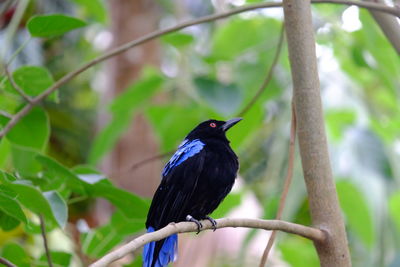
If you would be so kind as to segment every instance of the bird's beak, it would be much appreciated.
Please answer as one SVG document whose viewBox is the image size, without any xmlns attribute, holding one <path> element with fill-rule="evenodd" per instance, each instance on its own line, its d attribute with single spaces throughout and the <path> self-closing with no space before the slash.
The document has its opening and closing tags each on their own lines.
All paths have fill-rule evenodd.
<svg viewBox="0 0 400 267">
<path fill-rule="evenodd" d="M 231 119 L 225 122 L 222 126 L 222 130 L 225 132 L 240 121 L 243 119 L 241 118 L 234 118 L 232 119 Z"/>
</svg>

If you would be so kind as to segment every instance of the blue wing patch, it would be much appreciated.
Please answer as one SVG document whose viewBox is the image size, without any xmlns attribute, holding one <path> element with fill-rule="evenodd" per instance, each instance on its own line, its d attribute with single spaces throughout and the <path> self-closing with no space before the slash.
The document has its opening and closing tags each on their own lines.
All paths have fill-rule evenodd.
<svg viewBox="0 0 400 267">
<path fill-rule="evenodd" d="M 186 160 L 200 152 L 203 148 L 205 144 L 198 139 L 195 139 L 190 141 L 188 140 L 184 140 L 180 146 L 179 145 L 178 149 L 165 166 L 163 170 L 162 175 L 165 176 L 175 167 L 179 165 Z"/>
</svg>

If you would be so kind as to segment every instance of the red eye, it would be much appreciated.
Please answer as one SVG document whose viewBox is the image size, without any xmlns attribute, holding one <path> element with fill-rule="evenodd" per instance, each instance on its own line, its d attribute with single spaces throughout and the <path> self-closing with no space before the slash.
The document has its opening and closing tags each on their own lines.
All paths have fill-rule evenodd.
<svg viewBox="0 0 400 267">
<path fill-rule="evenodd" d="M 215 128 L 217 126 L 216 123 L 210 123 L 210 127 Z"/>
</svg>

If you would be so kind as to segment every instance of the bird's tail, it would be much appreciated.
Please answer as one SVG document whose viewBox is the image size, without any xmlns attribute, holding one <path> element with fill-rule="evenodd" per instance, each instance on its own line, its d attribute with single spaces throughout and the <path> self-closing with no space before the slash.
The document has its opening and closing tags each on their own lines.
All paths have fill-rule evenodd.
<svg viewBox="0 0 400 267">
<path fill-rule="evenodd" d="M 152 242 L 145 245 L 143 251 L 143 267 L 162 267 L 167 266 L 169 262 L 175 261 L 177 257 L 177 248 L 178 240 L 177 233 L 157 242 Z M 147 232 L 154 232 L 154 227 L 149 227 Z"/>
</svg>

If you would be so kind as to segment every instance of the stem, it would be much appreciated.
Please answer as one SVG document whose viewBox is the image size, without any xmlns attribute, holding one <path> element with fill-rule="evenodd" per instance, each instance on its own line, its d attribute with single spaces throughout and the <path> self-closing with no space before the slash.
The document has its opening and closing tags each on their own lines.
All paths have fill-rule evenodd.
<svg viewBox="0 0 400 267">
<path fill-rule="evenodd" d="M 179 223 L 172 223 L 161 229 L 151 233 L 147 233 L 142 235 L 113 251 L 107 254 L 97 261 L 93 263 L 90 267 L 104 267 L 115 261 L 136 250 L 148 243 L 160 240 L 177 233 L 197 232 L 197 228 L 196 224 L 189 222 L 181 222 Z M 238 219 L 224 218 L 217 220 L 217 228 L 234 227 L 243 227 L 268 230 L 280 230 L 289 233 L 296 234 L 317 242 L 324 242 L 325 238 L 325 233 L 317 228 L 310 227 L 279 220 L 244 219 Z M 203 225 L 202 229 L 213 229 L 213 226 L 209 220 L 200 221 Z"/>
<path fill-rule="evenodd" d="M 274 71 L 279 59 L 283 45 L 284 37 L 284 24 L 282 24 L 281 32 L 280 35 L 277 46 L 276 52 L 271 65 L 268 71 L 268 73 L 265 79 L 259 89 L 250 101 L 242 110 L 237 116 L 237 117 L 241 117 L 245 115 L 251 108 L 256 102 L 265 90 L 272 79 Z"/>
<path fill-rule="evenodd" d="M 329 238 L 323 242 L 314 242 L 322 266 L 337 266 L 346 267 L 351 265 L 344 223 L 338 201 L 330 164 L 322 107 L 315 49 L 315 44 L 310 1 L 304 0 L 284 0 L 283 5 L 289 55 L 293 84 L 294 101 L 298 130 L 297 130 L 304 177 L 307 189 L 311 216 L 313 225 L 324 230 L 329 234 Z"/>
<path fill-rule="evenodd" d="M 280 200 L 278 209 L 276 217 L 276 220 L 280 220 L 282 217 L 283 211 L 286 201 L 293 175 L 294 162 L 295 152 L 296 126 L 296 116 L 293 101 L 292 104 L 292 117 L 291 121 L 290 140 L 288 156 L 288 163 L 287 174 L 286 176 L 282 194 Z M 273 245 L 277 233 L 275 229 L 271 235 L 268 241 L 267 245 L 265 249 L 259 266 L 261 267 L 265 266 L 270 251 Z"/>
<path fill-rule="evenodd" d="M 45 250 L 48 263 L 49 267 L 53 267 L 50 250 L 49 251 L 47 236 L 46 237 L 45 223 L 44 218 L 42 214 L 40 214 L 39 217 L 40 221 L 41 233 L 44 245 Z"/>
</svg>

